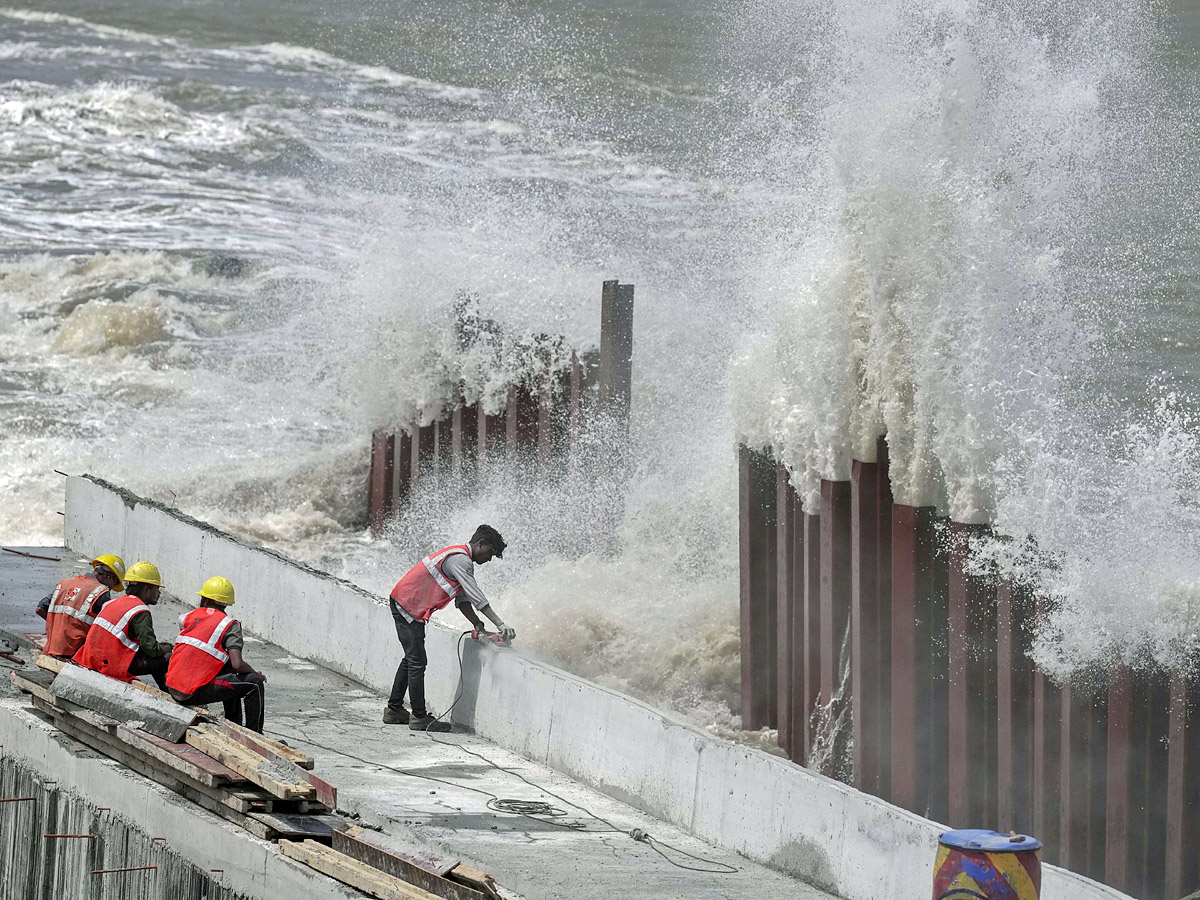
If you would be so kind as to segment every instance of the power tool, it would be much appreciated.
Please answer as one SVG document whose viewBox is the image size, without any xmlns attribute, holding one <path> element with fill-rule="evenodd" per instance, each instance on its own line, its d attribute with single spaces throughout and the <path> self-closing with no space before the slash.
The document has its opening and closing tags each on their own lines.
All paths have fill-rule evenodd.
<svg viewBox="0 0 1200 900">
<path fill-rule="evenodd" d="M 511 641 L 503 640 L 498 633 L 490 632 L 483 630 L 472 630 L 470 633 L 471 638 L 479 643 L 490 642 L 501 647 L 511 647 Z"/>
</svg>

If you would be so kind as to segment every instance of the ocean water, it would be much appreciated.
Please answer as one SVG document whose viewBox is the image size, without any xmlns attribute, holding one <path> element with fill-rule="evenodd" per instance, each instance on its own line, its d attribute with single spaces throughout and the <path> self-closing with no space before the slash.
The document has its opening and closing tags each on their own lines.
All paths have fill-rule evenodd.
<svg viewBox="0 0 1200 900">
<path fill-rule="evenodd" d="M 1186 651 L 1200 545 L 1196 516 L 1195 120 L 1200 15 L 1190 3 L 975 3 L 645 2 L 247 2 L 232 4 L 56 1 L 0 9 L 0 497 L 0 535 L 11 544 L 60 540 L 61 471 L 96 473 L 384 593 L 421 550 L 465 537 L 480 520 L 501 528 L 512 549 L 480 576 L 528 650 L 721 727 L 736 724 L 737 638 L 735 435 L 773 442 L 794 466 L 799 484 L 841 473 L 852 453 L 885 427 L 895 439 L 900 498 L 1034 535 L 1057 563 L 1047 589 L 1064 600 L 1039 650 L 1066 670 L 1119 647 L 1162 661 Z M 598 342 L 599 282 L 610 277 L 638 285 L 632 454 L 629 466 L 583 485 L 529 490 L 506 471 L 469 490 L 447 485 L 417 496 L 411 516 L 378 542 L 364 533 L 366 440 L 374 424 L 432 419 L 460 375 L 494 398 L 513 375 L 463 357 L 447 328 L 456 296 L 475 293 L 483 312 L 517 334 L 559 333 L 583 348 Z"/>
</svg>

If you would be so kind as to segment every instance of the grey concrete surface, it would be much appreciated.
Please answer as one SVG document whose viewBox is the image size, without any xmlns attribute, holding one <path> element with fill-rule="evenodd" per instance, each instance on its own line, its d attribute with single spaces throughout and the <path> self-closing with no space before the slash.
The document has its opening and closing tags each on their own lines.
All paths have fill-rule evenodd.
<svg viewBox="0 0 1200 900">
<path fill-rule="evenodd" d="M 268 676 L 266 731 L 310 752 L 316 760 L 316 773 L 339 787 L 339 806 L 386 833 L 428 846 L 492 873 L 509 897 L 542 900 L 608 898 L 735 898 L 764 897 L 819 898 L 831 896 L 790 877 L 713 846 L 553 771 L 469 734 L 426 735 L 380 722 L 385 698 L 360 684 L 247 634 L 245 657 Z M 2 553 L 0 561 L 0 627 L 11 632 L 37 632 L 42 623 L 31 610 L 59 579 L 82 569 L 85 562 L 60 549 L 33 551 L 64 559 L 57 564 Z M 488 809 L 490 799 L 548 802 L 564 816 L 524 817 Z M 156 632 L 164 639 L 177 634 L 179 617 L 192 607 L 168 597 L 154 609 Z M 681 865 L 696 868 L 734 867 L 737 871 L 725 874 L 691 871 L 670 863 L 650 846 L 634 841 L 626 832 L 637 827 L 678 850 L 659 844 L 661 851 Z M 373 663 L 393 672 L 400 653 Z M 457 666 L 457 661 L 440 658 L 431 664 Z"/>
</svg>

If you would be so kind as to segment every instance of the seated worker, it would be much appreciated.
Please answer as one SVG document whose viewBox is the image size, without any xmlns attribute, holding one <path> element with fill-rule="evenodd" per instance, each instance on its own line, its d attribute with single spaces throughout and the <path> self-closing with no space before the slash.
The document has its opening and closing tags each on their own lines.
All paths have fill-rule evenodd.
<svg viewBox="0 0 1200 900">
<path fill-rule="evenodd" d="M 59 582 L 53 592 L 39 603 L 36 609 L 37 614 L 46 620 L 46 644 L 43 652 L 51 655 L 70 658 L 82 646 L 96 614 L 112 597 L 111 590 L 123 590 L 124 562 L 118 555 L 105 554 L 92 560 L 93 572 L 72 577 Z"/>
<path fill-rule="evenodd" d="M 161 577 L 157 567 L 148 562 L 138 562 L 129 568 L 124 578 L 126 594 L 111 600 L 100 610 L 88 631 L 85 641 L 73 658 L 76 663 L 127 683 L 140 675 L 152 675 L 161 689 L 166 690 L 165 678 L 172 645 L 157 640 L 149 607 L 158 604 L 161 588 Z"/>
<path fill-rule="evenodd" d="M 469 544 L 450 546 L 425 557 L 406 573 L 391 592 L 389 606 L 404 654 L 395 676 L 392 691 L 382 719 L 385 724 L 409 724 L 410 730 L 445 732 L 452 730 L 449 723 L 435 720 L 426 710 L 424 684 L 426 664 L 425 627 L 433 612 L 454 601 L 475 629 L 482 631 L 484 627 L 472 606 L 480 611 L 494 623 L 503 639 L 510 641 L 515 637 L 515 630 L 506 625 L 495 612 L 474 579 L 474 563 L 485 564 L 494 557 L 501 558 L 506 545 L 500 533 L 488 525 L 480 525 L 473 535 Z M 411 698 L 412 716 L 403 706 L 406 691 Z"/>
<path fill-rule="evenodd" d="M 181 617 L 180 631 L 167 673 L 167 688 L 174 699 L 184 705 L 204 705 L 221 701 L 227 719 L 261 734 L 264 722 L 266 677 L 247 664 L 242 655 L 244 641 L 240 622 L 227 614 L 226 609 L 234 603 L 234 587 L 226 578 L 215 576 L 208 579 L 198 593 L 202 599 L 199 607 Z M 241 713 L 244 700 L 245 720 Z"/>
</svg>

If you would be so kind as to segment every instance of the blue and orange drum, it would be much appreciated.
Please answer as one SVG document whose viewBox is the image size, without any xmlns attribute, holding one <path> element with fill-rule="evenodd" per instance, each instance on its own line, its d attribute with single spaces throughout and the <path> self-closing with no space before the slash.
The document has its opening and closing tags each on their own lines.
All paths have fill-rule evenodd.
<svg viewBox="0 0 1200 900">
<path fill-rule="evenodd" d="M 1041 880 L 1040 851 L 1043 843 L 1029 836 L 971 829 L 946 832 L 940 836 L 934 881 L 933 900 L 1038 900 Z"/>
</svg>

